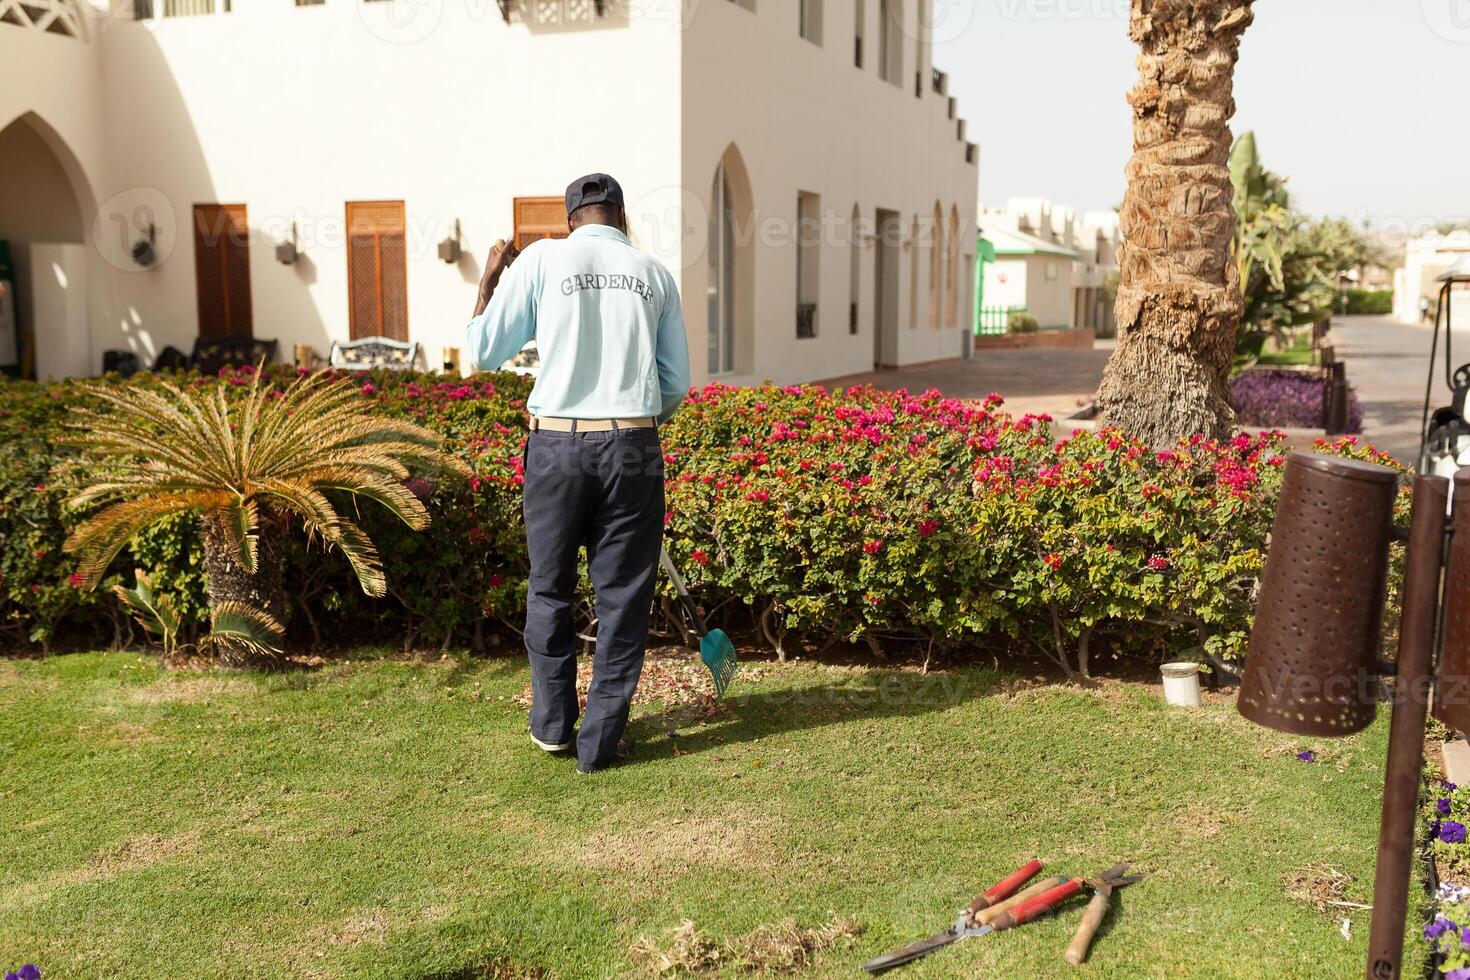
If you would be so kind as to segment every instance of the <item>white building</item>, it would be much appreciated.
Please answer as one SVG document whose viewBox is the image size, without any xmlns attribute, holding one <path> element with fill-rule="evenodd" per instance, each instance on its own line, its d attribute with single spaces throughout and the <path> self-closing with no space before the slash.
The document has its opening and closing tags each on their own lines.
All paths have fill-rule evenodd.
<svg viewBox="0 0 1470 980">
<path fill-rule="evenodd" d="M 1405 244 L 1404 265 L 1393 272 L 1393 318 L 1402 323 L 1417 323 L 1421 318 L 1421 299 L 1427 299 L 1432 317 L 1442 284 L 1436 280 L 1453 266 L 1470 259 L 1470 230 L 1456 230 L 1446 235 L 1432 234 L 1411 239 Z"/>
<path fill-rule="evenodd" d="M 1041 198 L 1011 198 L 1004 208 L 983 210 L 979 217 L 981 239 L 989 243 L 981 274 L 979 306 L 983 332 L 995 332 L 1009 310 L 1024 309 L 1035 317 L 1041 329 L 1091 328 L 1098 337 L 1114 334 L 1113 304 L 1108 294 L 1108 279 L 1117 272 L 1117 250 L 1122 241 L 1116 212 L 1089 212 L 1082 215 Z"/>
<path fill-rule="evenodd" d="M 14 256 L 22 328 L 34 329 L 34 369 L 40 376 L 96 374 L 105 349 L 132 349 L 147 363 L 167 344 L 187 351 L 200 334 L 276 338 L 282 360 L 300 343 L 325 355 L 332 341 L 377 334 L 420 341 L 432 366 L 462 335 L 486 251 L 498 237 L 531 238 L 565 229 L 559 198 L 568 180 L 587 171 L 612 172 L 627 190 L 632 237 L 667 263 L 681 282 L 697 379 L 796 381 L 960 356 L 973 275 L 978 149 L 966 141 L 943 75 L 932 69 L 922 0 L 172 0 L 101 12 L 71 0 L 0 0 L 0 234 Z M 456 261 L 440 260 L 439 244 L 453 238 L 464 247 Z M 282 242 L 296 245 L 296 262 L 276 261 Z"/>
</svg>

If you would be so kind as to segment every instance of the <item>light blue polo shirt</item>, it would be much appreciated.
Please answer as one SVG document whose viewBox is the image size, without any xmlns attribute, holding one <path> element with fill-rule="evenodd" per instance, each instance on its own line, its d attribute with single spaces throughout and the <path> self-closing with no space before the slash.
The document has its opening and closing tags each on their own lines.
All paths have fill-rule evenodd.
<svg viewBox="0 0 1470 980">
<path fill-rule="evenodd" d="M 624 233 L 606 225 L 582 225 L 563 240 L 543 239 L 529 244 L 504 273 L 484 313 L 468 323 L 466 348 L 476 369 L 496 370 L 534 338 L 541 367 L 527 406 L 533 414 L 556 418 L 591 419 L 654 417 L 666 422 L 686 395 L 690 384 L 689 355 L 680 299 L 674 278 L 660 262 L 634 248 Z"/>
</svg>

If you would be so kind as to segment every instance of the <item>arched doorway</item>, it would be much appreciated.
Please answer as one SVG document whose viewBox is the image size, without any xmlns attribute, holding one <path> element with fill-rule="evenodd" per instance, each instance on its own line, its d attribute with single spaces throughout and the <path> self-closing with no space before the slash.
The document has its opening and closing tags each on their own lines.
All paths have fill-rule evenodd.
<svg viewBox="0 0 1470 980">
<path fill-rule="evenodd" d="M 737 147 L 732 143 L 723 154 L 713 177 L 709 210 L 707 260 L 707 370 L 710 377 L 750 372 L 754 345 L 752 324 L 754 289 L 752 245 L 754 230 L 752 223 L 752 199 L 747 170 Z"/>
<path fill-rule="evenodd" d="M 80 165 L 63 139 L 41 117 L 29 112 L 0 129 L 0 205 L 0 254 L 6 274 L 5 295 L 0 301 L 0 370 L 29 377 L 85 375 L 97 371 L 91 357 L 86 285 L 88 221 L 93 202 Z"/>
</svg>

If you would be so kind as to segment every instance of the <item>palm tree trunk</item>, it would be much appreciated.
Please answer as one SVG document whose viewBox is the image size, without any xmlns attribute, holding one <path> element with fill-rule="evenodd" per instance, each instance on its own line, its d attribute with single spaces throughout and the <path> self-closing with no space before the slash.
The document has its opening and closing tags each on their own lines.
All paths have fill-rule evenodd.
<svg viewBox="0 0 1470 980">
<path fill-rule="evenodd" d="M 1139 46 L 1139 80 L 1128 96 L 1133 109 L 1134 152 L 1127 168 L 1128 183 L 1121 214 L 1120 282 L 1116 306 L 1118 344 L 1106 368 L 1098 398 L 1104 419 L 1157 447 L 1196 433 L 1225 438 L 1235 426 L 1227 386 L 1242 302 L 1231 244 L 1236 224 L 1228 162 L 1231 140 L 1228 122 L 1234 112 L 1233 75 L 1241 36 L 1252 20 L 1251 0 L 1131 0 L 1130 35 Z"/>
<path fill-rule="evenodd" d="M 203 541 L 208 600 L 212 611 L 227 603 L 239 603 L 264 612 L 283 625 L 288 621 L 288 606 L 283 584 L 284 564 L 280 538 L 284 530 L 280 522 L 263 513 L 260 520 L 257 570 L 252 574 L 239 564 L 226 534 L 208 517 L 201 519 L 201 537 Z M 239 666 L 247 665 L 252 659 L 248 651 L 225 644 L 220 647 L 221 657 L 228 663 Z"/>
</svg>

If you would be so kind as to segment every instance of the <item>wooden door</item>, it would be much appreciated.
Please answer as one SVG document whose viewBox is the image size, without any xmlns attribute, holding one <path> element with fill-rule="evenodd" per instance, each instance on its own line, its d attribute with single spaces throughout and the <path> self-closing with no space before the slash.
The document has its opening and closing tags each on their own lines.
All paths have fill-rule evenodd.
<svg viewBox="0 0 1470 980">
<path fill-rule="evenodd" d="M 348 238 L 349 326 L 351 339 L 380 336 L 399 341 L 408 341 L 406 220 L 403 201 L 375 201 L 371 202 L 349 202 L 346 207 Z"/>
<path fill-rule="evenodd" d="M 206 338 L 252 338 L 253 320 L 250 283 L 247 208 L 243 205 L 197 204 L 193 208 L 199 336 Z"/>
<path fill-rule="evenodd" d="M 519 250 L 534 241 L 544 238 L 566 238 L 569 234 L 569 230 L 564 197 L 521 197 L 514 199 L 514 242 Z"/>
</svg>

